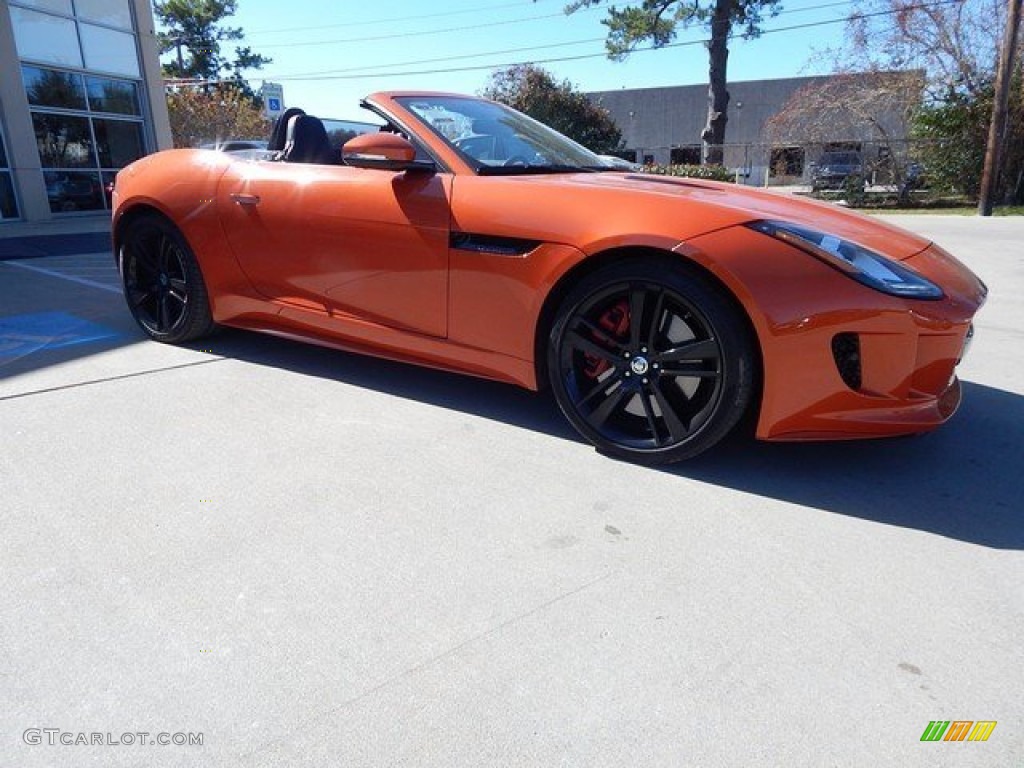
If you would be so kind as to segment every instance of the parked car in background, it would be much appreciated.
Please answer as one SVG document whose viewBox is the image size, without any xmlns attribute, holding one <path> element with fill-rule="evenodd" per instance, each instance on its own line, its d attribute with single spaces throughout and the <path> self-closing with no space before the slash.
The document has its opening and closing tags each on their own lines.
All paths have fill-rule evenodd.
<svg viewBox="0 0 1024 768">
<path fill-rule="evenodd" d="M 269 144 L 266 140 L 244 139 L 228 139 L 215 142 L 204 143 L 200 145 L 200 149 L 210 149 L 220 151 L 228 152 L 252 150 L 265 150 Z"/>
<path fill-rule="evenodd" d="M 847 186 L 850 179 L 859 179 L 863 185 L 864 173 L 863 163 L 860 153 L 853 151 L 825 152 L 818 163 L 814 164 L 811 171 L 812 191 L 818 191 L 826 189 L 841 189 Z"/>
</svg>

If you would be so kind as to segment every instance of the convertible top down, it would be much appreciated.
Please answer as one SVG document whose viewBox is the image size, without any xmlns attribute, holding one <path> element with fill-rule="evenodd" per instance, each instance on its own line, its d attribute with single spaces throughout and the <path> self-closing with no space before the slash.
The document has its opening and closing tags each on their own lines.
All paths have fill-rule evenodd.
<svg viewBox="0 0 1024 768">
<path fill-rule="evenodd" d="M 955 370 L 970 337 L 972 318 L 986 297 L 984 283 L 937 245 L 885 223 L 826 204 L 723 183 L 653 176 L 617 168 L 565 137 L 510 108 L 479 98 L 439 93 L 375 93 L 363 102 L 383 123 L 378 131 L 328 133 L 321 120 L 293 109 L 277 127 L 267 149 L 236 154 L 203 150 L 170 150 L 145 157 L 119 172 L 114 192 L 113 240 L 128 305 L 142 329 L 155 340 L 177 343 L 199 338 L 221 324 L 283 335 L 316 343 L 538 388 L 549 386 L 567 418 L 582 435 L 610 455 L 650 463 L 678 461 L 700 453 L 724 437 L 752 408 L 761 440 L 810 440 L 874 437 L 929 431 L 953 415 L 961 396 Z"/>
</svg>

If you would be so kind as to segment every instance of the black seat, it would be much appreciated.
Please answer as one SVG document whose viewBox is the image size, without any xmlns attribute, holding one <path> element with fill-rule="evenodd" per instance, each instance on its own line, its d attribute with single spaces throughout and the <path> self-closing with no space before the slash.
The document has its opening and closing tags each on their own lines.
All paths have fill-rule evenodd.
<svg viewBox="0 0 1024 768">
<path fill-rule="evenodd" d="M 294 107 L 286 109 L 277 119 L 272 130 L 270 138 L 268 142 L 267 150 L 274 152 L 283 152 L 286 143 L 288 126 L 291 119 L 296 116 L 305 114 L 304 110 Z"/>
<path fill-rule="evenodd" d="M 304 163 L 331 164 L 336 162 L 337 157 L 335 152 L 330 145 L 327 133 L 322 121 L 310 115 L 303 114 L 292 117 L 289 122 L 286 141 L 283 152 L 283 159 L 287 162 Z"/>
</svg>

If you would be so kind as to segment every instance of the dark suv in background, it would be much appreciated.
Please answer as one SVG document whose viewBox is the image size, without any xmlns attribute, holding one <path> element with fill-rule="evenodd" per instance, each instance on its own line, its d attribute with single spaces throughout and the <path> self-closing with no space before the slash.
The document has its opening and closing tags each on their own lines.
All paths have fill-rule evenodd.
<svg viewBox="0 0 1024 768">
<path fill-rule="evenodd" d="M 862 159 L 860 153 L 853 151 L 838 151 L 834 152 L 825 152 L 811 170 L 811 181 L 812 191 L 817 191 L 825 189 L 840 189 L 846 187 L 849 179 L 859 179 L 863 184 L 864 172 Z"/>
</svg>

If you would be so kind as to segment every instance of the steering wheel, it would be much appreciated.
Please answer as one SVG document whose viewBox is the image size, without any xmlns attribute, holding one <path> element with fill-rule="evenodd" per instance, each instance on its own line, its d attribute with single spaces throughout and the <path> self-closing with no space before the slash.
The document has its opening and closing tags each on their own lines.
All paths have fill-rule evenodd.
<svg viewBox="0 0 1024 768">
<path fill-rule="evenodd" d="M 505 160 L 502 165 L 505 167 L 514 166 L 521 166 L 525 167 L 530 165 L 529 160 L 523 156 L 519 155 L 515 155 Z"/>
</svg>

